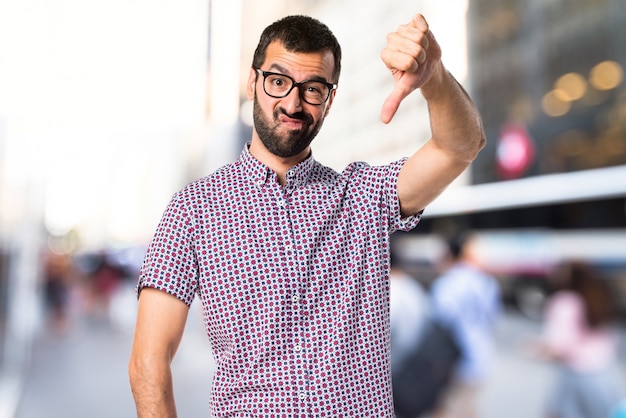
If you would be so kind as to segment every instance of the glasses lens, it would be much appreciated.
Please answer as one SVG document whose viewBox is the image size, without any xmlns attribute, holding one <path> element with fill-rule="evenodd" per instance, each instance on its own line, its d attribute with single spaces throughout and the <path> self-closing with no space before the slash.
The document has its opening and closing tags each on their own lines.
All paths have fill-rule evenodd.
<svg viewBox="0 0 626 418">
<path fill-rule="evenodd" d="M 287 95 L 290 91 L 293 84 L 293 80 L 286 76 L 278 74 L 266 74 L 264 82 L 264 87 L 267 93 L 272 96 L 281 97 Z"/>
<path fill-rule="evenodd" d="M 301 87 L 301 93 L 305 101 L 311 104 L 321 104 L 325 102 L 328 97 L 329 93 L 329 88 L 326 84 L 313 81 L 304 83 Z"/>
</svg>

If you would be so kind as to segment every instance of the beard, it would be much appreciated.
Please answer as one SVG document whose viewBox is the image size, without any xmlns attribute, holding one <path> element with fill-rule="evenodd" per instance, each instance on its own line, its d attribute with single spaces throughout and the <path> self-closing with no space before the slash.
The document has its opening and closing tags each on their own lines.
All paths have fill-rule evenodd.
<svg viewBox="0 0 626 418">
<path fill-rule="evenodd" d="M 261 141 L 268 151 L 277 156 L 284 158 L 292 157 L 301 153 L 309 146 L 321 128 L 323 119 L 315 122 L 310 114 L 303 112 L 298 112 L 294 114 L 289 114 L 279 107 L 274 110 L 273 115 L 273 120 L 269 120 L 263 112 L 255 94 L 253 109 L 253 115 L 254 127 Z M 279 116 L 282 114 L 286 116 L 304 122 L 304 128 L 297 130 L 290 130 L 284 134 L 279 133 Z"/>
</svg>

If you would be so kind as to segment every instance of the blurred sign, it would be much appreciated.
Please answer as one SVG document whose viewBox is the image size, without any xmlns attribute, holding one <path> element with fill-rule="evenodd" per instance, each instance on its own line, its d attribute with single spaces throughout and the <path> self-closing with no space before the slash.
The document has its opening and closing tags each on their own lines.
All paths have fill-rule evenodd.
<svg viewBox="0 0 626 418">
<path fill-rule="evenodd" d="M 496 155 L 496 160 L 498 172 L 501 178 L 506 179 L 512 179 L 521 177 L 526 171 L 532 163 L 534 156 L 534 144 L 528 132 L 524 126 L 516 124 L 508 124 L 502 128 L 500 137 L 498 141 Z"/>
</svg>

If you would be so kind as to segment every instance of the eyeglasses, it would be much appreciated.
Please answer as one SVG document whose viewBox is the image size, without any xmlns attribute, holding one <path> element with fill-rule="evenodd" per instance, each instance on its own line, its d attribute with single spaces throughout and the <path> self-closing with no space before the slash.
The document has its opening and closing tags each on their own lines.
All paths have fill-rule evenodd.
<svg viewBox="0 0 626 418">
<path fill-rule="evenodd" d="M 337 88 L 337 84 L 328 83 L 323 81 L 309 80 L 297 83 L 292 77 L 283 74 L 265 71 L 255 68 L 258 74 L 263 75 L 263 89 L 268 96 L 275 98 L 281 98 L 285 97 L 292 91 L 294 87 L 298 87 L 301 98 L 307 103 L 314 105 L 320 105 L 326 102 L 330 96 L 331 91 Z"/>
</svg>

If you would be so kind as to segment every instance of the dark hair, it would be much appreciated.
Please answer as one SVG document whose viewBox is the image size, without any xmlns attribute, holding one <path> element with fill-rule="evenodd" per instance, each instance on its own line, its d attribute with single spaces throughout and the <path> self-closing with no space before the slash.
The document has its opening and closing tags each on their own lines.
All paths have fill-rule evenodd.
<svg viewBox="0 0 626 418">
<path fill-rule="evenodd" d="M 580 261 L 570 261 L 561 266 L 561 274 L 565 274 L 565 288 L 569 289 L 576 292 L 582 297 L 585 307 L 586 319 L 589 326 L 593 328 L 609 323 L 615 320 L 617 311 L 608 286 L 607 279 L 603 277 L 588 264 Z"/>
<path fill-rule="evenodd" d="M 458 260 L 461 258 L 463 251 L 467 246 L 472 237 L 472 231 L 462 231 L 450 237 L 446 241 L 446 247 L 448 254 L 452 260 Z"/>
<path fill-rule="evenodd" d="M 337 40 L 334 35 L 327 26 L 318 20 L 307 16 L 296 15 L 285 17 L 273 23 L 269 26 L 265 28 L 261 35 L 259 42 L 254 53 L 252 67 L 259 68 L 264 62 L 267 48 L 273 41 L 280 41 L 289 52 L 306 53 L 330 51 L 333 55 L 334 59 L 333 83 L 338 83 L 341 67 L 341 49 Z"/>
</svg>

